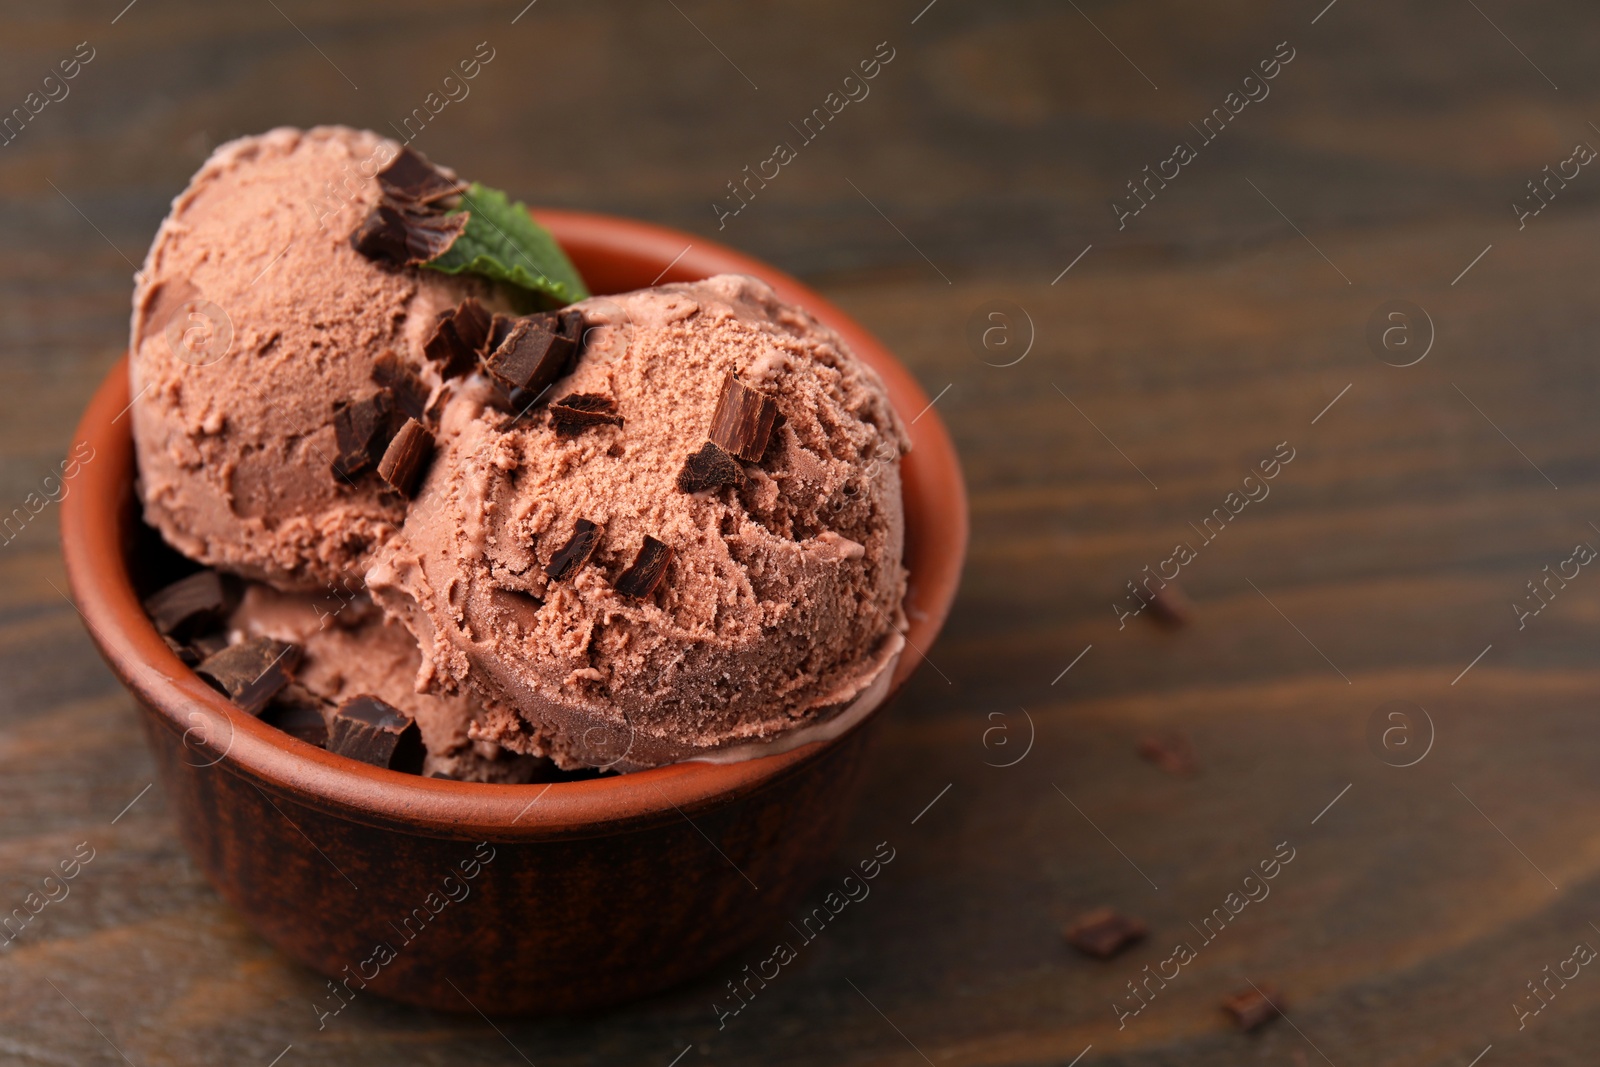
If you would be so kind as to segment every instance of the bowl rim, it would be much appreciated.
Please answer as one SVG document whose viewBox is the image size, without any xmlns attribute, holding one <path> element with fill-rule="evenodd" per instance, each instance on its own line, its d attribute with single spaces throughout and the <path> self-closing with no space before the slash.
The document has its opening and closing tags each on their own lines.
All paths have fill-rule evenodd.
<svg viewBox="0 0 1600 1067">
<path fill-rule="evenodd" d="M 966 494 L 959 462 L 947 430 L 915 379 L 876 338 L 830 302 L 784 272 L 704 237 L 634 220 L 577 211 L 533 210 L 578 264 L 605 262 L 595 273 L 628 273 L 661 284 L 732 272 L 753 275 L 833 329 L 882 377 L 898 412 L 920 412 L 909 428 L 914 447 L 903 461 L 910 584 L 906 601 L 908 653 L 896 665 L 889 696 L 867 719 L 839 737 L 736 763 L 685 762 L 587 781 L 506 785 L 429 779 L 365 765 L 306 744 L 238 709 L 178 660 L 143 612 L 124 555 L 135 505 L 127 355 L 112 367 L 85 411 L 73 441 L 95 449 L 61 504 L 61 534 L 70 587 L 90 634 L 114 672 L 161 725 L 181 737 L 184 762 L 197 769 L 224 769 L 280 796 L 359 823 L 439 837 L 504 841 L 593 836 L 635 830 L 734 801 L 817 760 L 882 712 L 916 671 L 947 617 L 959 585 L 968 537 Z"/>
</svg>

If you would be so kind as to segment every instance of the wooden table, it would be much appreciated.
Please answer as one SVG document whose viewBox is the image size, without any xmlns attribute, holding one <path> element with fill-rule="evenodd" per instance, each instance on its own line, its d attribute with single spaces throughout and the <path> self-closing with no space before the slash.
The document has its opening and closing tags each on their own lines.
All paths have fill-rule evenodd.
<svg viewBox="0 0 1600 1067">
<path fill-rule="evenodd" d="M 896 710 L 838 870 L 890 841 L 896 862 L 752 1007 L 720 1031 L 711 1005 L 737 964 L 660 999 L 587 1018 L 502 1022 L 360 1002 L 319 1033 L 312 1005 L 323 982 L 269 950 L 216 899 L 181 851 L 125 694 L 101 665 L 66 597 L 50 506 L 0 550 L 0 903 L 10 910 L 85 841 L 94 859 L 0 954 L 0 1061 L 8 1064 L 795 1063 L 1437 1065 L 1589 1062 L 1600 1027 L 1600 978 L 1568 961 L 1576 944 L 1600 945 L 1600 746 L 1595 746 L 1600 577 L 1574 562 L 1537 602 L 1528 588 L 1600 538 L 1596 265 L 1600 173 L 1573 161 L 1575 143 L 1599 144 L 1593 7 L 1572 2 L 1123 4 L 1006 2 L 615 3 L 321 4 L 97 0 L 65 14 L 18 9 L 0 31 L 0 108 L 16 106 L 83 40 L 94 58 L 0 153 L 0 512 L 20 504 L 56 469 L 82 405 L 124 344 L 131 274 L 173 194 L 221 139 L 270 126 L 336 120 L 389 130 L 485 40 L 495 57 L 415 143 L 465 173 L 534 201 L 652 219 L 729 242 L 809 279 L 882 336 L 920 377 L 963 449 L 975 528 L 965 587 L 944 637 Z M 714 205 L 886 40 L 894 59 L 720 231 Z M 1064 945 L 1062 924 L 1098 904 L 1146 921 L 1149 939 L 1106 963 Z M 1127 583 L 1166 566 L 1181 542 L 1193 621 L 1176 629 L 1133 617 Z M 1277 986 L 1288 1017 L 1242 1035 L 1218 1003 L 1249 984 Z M 1191 738 L 1199 773 L 1174 777 L 1138 757 L 1140 736 L 1165 729 Z M 1225 904 L 1281 845 L 1295 857 L 1234 917 Z M 1368 344 L 1368 322 L 1395 298 L 1412 304 L 1389 343 Z M 1182 941 L 1195 952 L 1170 981 L 1140 987 Z M 1269 83 L 1243 81 L 1259 63 L 1293 51 Z M 1244 479 L 1263 459 L 1293 453 L 1271 481 Z M 1526 982 L 1578 970 L 1535 1002 Z M 1197 929 L 1219 907 L 1229 920 L 1209 943 Z M 1126 185 L 1157 172 L 1141 211 Z"/>
</svg>

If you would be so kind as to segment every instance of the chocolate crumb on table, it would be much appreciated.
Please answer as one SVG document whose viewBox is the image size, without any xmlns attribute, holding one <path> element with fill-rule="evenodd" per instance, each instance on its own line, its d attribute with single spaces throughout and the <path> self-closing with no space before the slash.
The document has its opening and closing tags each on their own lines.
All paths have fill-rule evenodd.
<svg viewBox="0 0 1600 1067">
<path fill-rule="evenodd" d="M 673 554 L 673 549 L 656 538 L 646 535 L 634 562 L 615 582 L 614 587 L 621 595 L 637 599 L 649 596 L 660 585 Z"/>
<path fill-rule="evenodd" d="M 224 648 L 208 656 L 195 668 L 197 673 L 251 715 L 259 715 L 270 700 L 290 682 L 292 673 L 299 663 L 300 646 L 263 637 L 254 637 Z"/>
<path fill-rule="evenodd" d="M 1109 959 L 1146 936 L 1149 930 L 1143 922 L 1120 913 L 1109 907 L 1103 907 L 1081 914 L 1062 931 L 1068 943 L 1086 954 L 1101 959 Z"/>
<path fill-rule="evenodd" d="M 765 453 L 777 413 L 777 405 L 770 396 L 739 381 L 731 371 L 726 376 L 708 435 L 711 441 L 732 455 L 750 462 L 758 462 Z"/>
<path fill-rule="evenodd" d="M 1241 1029 L 1247 1032 L 1255 1030 L 1281 1013 L 1282 996 L 1276 986 L 1265 985 L 1258 988 L 1254 987 L 1232 994 L 1223 1000 L 1221 1007 L 1231 1015 Z"/>
<path fill-rule="evenodd" d="M 570 577 L 589 559 L 598 543 L 604 528 L 586 519 L 579 518 L 575 523 L 573 532 L 566 544 L 554 554 L 545 569 L 546 576 L 555 581 L 563 581 Z"/>
<path fill-rule="evenodd" d="M 425 751 L 418 726 L 411 717 L 374 696 L 361 695 L 345 700 L 335 713 L 326 747 L 330 751 L 373 765 L 412 774 L 421 774 Z"/>
<path fill-rule="evenodd" d="M 1198 767 L 1192 742 L 1187 735 L 1177 731 L 1148 731 L 1139 738 L 1137 750 L 1140 757 L 1152 763 L 1165 772 L 1175 776 L 1190 776 L 1196 773 Z"/>
<path fill-rule="evenodd" d="M 713 442 L 707 441 L 698 452 L 691 454 L 686 460 L 677 478 L 677 487 L 681 492 L 694 493 L 718 488 L 728 485 L 742 485 L 746 479 L 743 469 L 733 457 Z"/>
<path fill-rule="evenodd" d="M 1152 620 L 1163 626 L 1175 628 L 1188 624 L 1192 619 L 1194 608 L 1192 601 L 1181 586 L 1175 582 L 1167 582 L 1164 586 L 1155 590 L 1149 603 Z"/>
<path fill-rule="evenodd" d="M 378 475 L 404 496 L 411 497 L 434 449 L 433 436 L 414 418 L 409 418 L 390 442 L 378 466 Z"/>
</svg>

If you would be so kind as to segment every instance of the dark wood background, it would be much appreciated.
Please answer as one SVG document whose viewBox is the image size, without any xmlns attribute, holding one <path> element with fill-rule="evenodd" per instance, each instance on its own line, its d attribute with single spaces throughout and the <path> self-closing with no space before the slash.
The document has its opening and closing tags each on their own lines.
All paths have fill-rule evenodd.
<svg viewBox="0 0 1600 1067">
<path fill-rule="evenodd" d="M 617 212 L 717 237 L 811 281 L 885 339 L 938 400 L 966 462 L 975 530 L 964 588 L 945 635 L 891 720 L 838 874 L 888 840 L 898 859 L 750 1008 L 719 1031 L 711 1004 L 736 965 L 661 998 L 588 1018 L 498 1022 L 359 1001 L 319 1033 L 312 1004 L 323 982 L 269 950 L 210 892 L 180 849 L 127 698 L 101 664 L 65 596 L 52 506 L 0 550 L 0 911 L 14 907 L 83 841 L 96 858 L 0 955 L 0 1061 L 8 1064 L 585 1063 L 1112 1064 L 1444 1065 L 1589 1062 L 1600 1032 L 1600 976 L 1583 971 L 1518 1028 L 1528 983 L 1600 938 L 1599 577 L 1586 567 L 1520 630 L 1511 604 L 1584 541 L 1600 547 L 1596 419 L 1600 173 L 1587 166 L 1520 230 L 1511 204 L 1581 141 L 1600 146 L 1595 9 L 1571 0 L 1227 3 L 920 0 L 739 4 L 718 0 L 496 3 L 99 0 L 10 6 L 0 27 L 0 110 L 16 106 L 83 40 L 96 56 L 0 155 L 0 512 L 22 503 L 58 465 L 85 399 L 124 346 L 131 275 L 173 194 L 220 140 L 277 125 L 336 121 L 388 130 L 484 40 L 496 57 L 415 142 L 436 159 L 536 203 Z M 1112 605 L 1145 565 L 1160 561 L 1282 441 L 1296 458 L 1183 572 L 1194 621 L 1173 631 L 1139 617 L 1119 631 Z M 885 40 L 895 60 L 720 234 L 711 204 Z M 1122 231 L 1106 207 L 1282 43 L 1296 58 Z M 1123 1030 L 1111 1004 L 1286 840 L 1296 859 Z M 1369 316 L 1391 297 L 1421 305 L 1437 334 L 1425 360 L 1404 369 L 1381 363 L 1363 337 Z M 1105 903 L 1145 919 L 1151 939 L 1108 964 L 1081 957 L 1060 940 L 1066 919 Z M 1402 754 L 1431 750 L 1409 769 L 1368 743 L 1368 720 L 1389 700 L 1426 709 Z M 1282 989 L 1289 1019 L 1238 1034 L 1217 1003 L 1252 982 Z M 968 344 L 968 321 L 992 300 L 1012 304 L 1014 339 L 1036 338 L 1022 362 Z M 1136 740 L 1146 729 L 1177 729 L 1193 739 L 1200 773 L 1174 778 L 1137 757 Z"/>
</svg>

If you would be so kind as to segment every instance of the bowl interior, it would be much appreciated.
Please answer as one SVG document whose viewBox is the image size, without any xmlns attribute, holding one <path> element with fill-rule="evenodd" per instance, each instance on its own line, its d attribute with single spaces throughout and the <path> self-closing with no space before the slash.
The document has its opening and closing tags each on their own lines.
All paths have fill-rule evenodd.
<svg viewBox="0 0 1600 1067">
<path fill-rule="evenodd" d="M 303 803 L 375 825 L 400 826 L 430 835 L 508 840 L 614 832 L 716 804 L 752 790 L 802 764 L 830 741 L 735 764 L 684 763 L 594 780 L 513 786 L 431 780 L 368 766 L 304 744 L 236 709 L 177 660 L 145 617 L 128 568 L 138 540 L 126 361 L 121 361 L 104 381 L 79 426 L 78 439 L 92 445 L 96 459 L 81 470 L 79 489 L 62 500 L 62 540 L 75 596 L 93 637 L 120 678 L 182 738 L 196 765 L 218 764 Z M 914 449 L 902 464 L 907 530 L 909 652 L 900 659 L 892 684 L 897 693 L 937 636 L 956 593 L 967 539 L 966 500 L 960 470 L 949 436 L 918 384 L 881 344 L 840 310 L 783 272 L 705 239 L 650 225 L 585 213 L 549 211 L 535 213 L 553 232 L 598 295 L 729 272 L 751 274 L 771 284 L 783 300 L 805 307 L 844 338 L 848 345 L 881 375 L 898 412 L 923 414 L 910 429 Z"/>
</svg>

